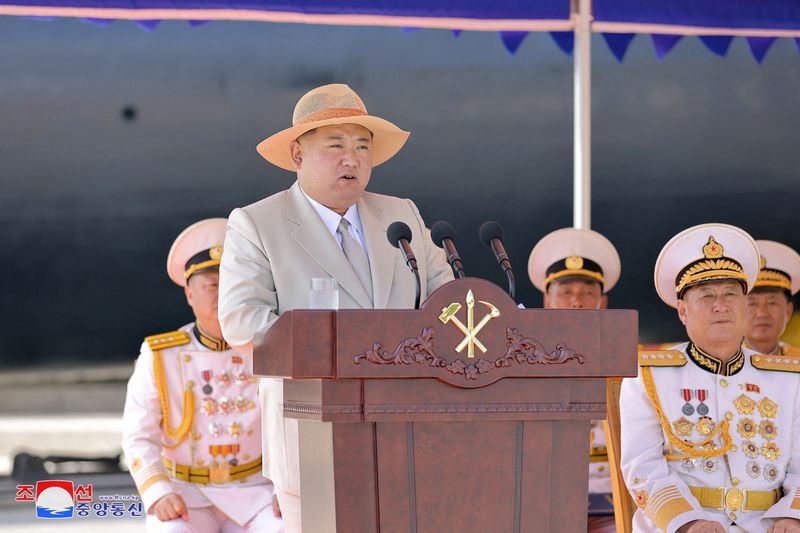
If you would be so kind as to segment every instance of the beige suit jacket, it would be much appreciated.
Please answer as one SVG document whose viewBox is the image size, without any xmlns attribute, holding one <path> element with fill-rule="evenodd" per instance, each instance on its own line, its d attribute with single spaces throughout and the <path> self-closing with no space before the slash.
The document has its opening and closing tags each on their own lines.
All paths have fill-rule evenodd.
<svg viewBox="0 0 800 533">
<path fill-rule="evenodd" d="M 233 346 L 242 346 L 251 342 L 256 334 L 266 331 L 279 315 L 288 310 L 308 308 L 310 279 L 316 277 L 334 277 L 339 283 L 339 309 L 413 308 L 415 295 L 414 277 L 404 261 L 401 252 L 387 241 L 386 230 L 393 221 L 404 221 L 412 230 L 411 246 L 417 259 L 420 275 L 422 301 L 435 289 L 454 278 L 442 250 L 434 246 L 416 206 L 411 200 L 365 192 L 358 204 L 371 269 L 374 301 L 370 300 L 338 243 L 295 182 L 292 187 L 244 208 L 235 209 L 230 215 L 220 270 L 219 317 L 225 339 Z M 296 423 L 282 418 L 282 385 L 271 380 L 261 385 L 264 419 L 264 449 L 271 471 L 265 473 L 281 490 L 299 494 L 299 471 L 297 465 Z"/>
</svg>

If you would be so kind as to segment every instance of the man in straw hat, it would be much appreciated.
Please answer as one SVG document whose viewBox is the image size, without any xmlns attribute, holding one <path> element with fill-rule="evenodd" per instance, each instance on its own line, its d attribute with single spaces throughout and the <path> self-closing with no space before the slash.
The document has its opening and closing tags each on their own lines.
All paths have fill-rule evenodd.
<svg viewBox="0 0 800 533">
<path fill-rule="evenodd" d="M 273 493 L 271 484 L 262 475 L 260 428 L 261 409 L 258 401 L 256 380 L 251 374 L 251 355 L 232 350 L 223 338 L 217 315 L 219 267 L 226 227 L 226 218 L 214 218 L 197 222 L 181 233 L 172 245 L 167 261 L 167 271 L 173 282 L 182 288 L 196 320 L 177 330 L 146 338 L 129 383 L 123 418 L 123 448 L 133 477 L 147 511 L 147 531 L 183 532 L 238 531 L 283 532 L 282 520 L 276 517 L 271 505 Z"/>
<path fill-rule="evenodd" d="M 381 118 L 370 115 L 359 96 L 347 85 L 337 84 L 315 88 L 297 101 L 291 127 L 275 134 L 258 144 L 257 151 L 270 163 L 297 174 L 297 181 L 288 189 L 249 206 L 235 210 L 230 214 L 220 277 L 220 319 L 225 338 L 234 345 L 251 351 L 254 335 L 265 331 L 281 313 L 296 308 L 308 308 L 311 278 L 336 278 L 339 289 L 339 308 L 414 308 L 415 280 L 398 251 L 387 240 L 386 231 L 391 222 L 402 221 L 410 227 L 413 237 L 410 244 L 418 260 L 422 298 L 454 277 L 442 251 L 435 247 L 413 201 L 366 192 L 373 168 L 396 155 L 410 134 Z M 281 381 L 264 379 L 262 387 L 265 414 L 264 431 L 272 478 L 288 532 L 300 531 L 300 495 L 297 420 L 283 419 Z"/>
<path fill-rule="evenodd" d="M 544 309 L 606 309 L 608 302 L 607 293 L 615 286 L 620 277 L 621 267 L 619 256 L 613 244 L 600 233 L 588 229 L 564 228 L 549 233 L 535 245 L 529 257 L 528 272 L 533 285 L 544 294 Z M 601 421 L 592 421 L 590 436 L 590 458 L 589 481 L 590 507 L 591 514 L 588 519 L 588 531 L 594 533 L 612 533 L 616 531 L 613 514 L 613 508 L 610 504 L 611 483 L 605 437 Z"/>
<path fill-rule="evenodd" d="M 762 532 L 783 533 L 800 531 L 800 395 L 800 358 L 794 356 L 774 357 L 760 354 L 741 344 L 746 330 L 746 294 L 758 278 L 759 252 L 755 242 L 744 230 L 724 224 L 704 224 L 680 232 L 664 246 L 655 265 L 655 282 L 658 294 L 666 304 L 676 308 L 690 341 L 662 351 L 640 351 L 638 378 L 623 381 L 620 401 L 622 433 L 621 467 L 626 485 L 638 507 L 633 520 L 633 531 L 700 532 Z"/>
<path fill-rule="evenodd" d="M 764 354 L 781 355 L 800 355 L 800 349 L 781 342 L 780 338 L 793 314 L 792 296 L 800 290 L 800 255 L 793 249 L 781 243 L 760 239 L 757 243 L 761 257 L 760 270 L 753 289 L 747 298 L 747 325 L 746 343 L 752 348 Z"/>
</svg>

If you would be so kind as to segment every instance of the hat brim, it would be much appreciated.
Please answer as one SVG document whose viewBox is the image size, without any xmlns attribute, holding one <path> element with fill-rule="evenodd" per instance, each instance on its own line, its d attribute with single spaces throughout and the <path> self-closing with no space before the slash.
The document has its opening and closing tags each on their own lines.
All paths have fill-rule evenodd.
<svg viewBox="0 0 800 533">
<path fill-rule="evenodd" d="M 186 262 L 194 255 L 213 246 L 223 244 L 227 227 L 227 218 L 212 218 L 199 221 L 186 228 L 175 240 L 170 249 L 167 259 L 167 271 L 170 278 L 175 284 L 184 287 L 188 284 L 184 275 Z"/>
<path fill-rule="evenodd" d="M 791 294 L 794 295 L 800 291 L 800 254 L 790 247 L 782 243 L 766 240 L 757 240 L 756 243 L 760 254 L 766 258 L 767 262 L 767 268 L 775 268 L 788 274 L 791 279 Z"/>
<path fill-rule="evenodd" d="M 378 166 L 397 154 L 409 138 L 410 132 L 405 131 L 385 119 L 369 115 L 340 117 L 300 124 L 283 130 L 269 137 L 257 145 L 257 150 L 259 154 L 271 163 L 281 168 L 291 171 L 296 170 L 291 157 L 290 145 L 302 135 L 314 129 L 325 126 L 345 124 L 356 124 L 362 126 L 371 131 L 373 135 L 372 166 Z"/>
</svg>

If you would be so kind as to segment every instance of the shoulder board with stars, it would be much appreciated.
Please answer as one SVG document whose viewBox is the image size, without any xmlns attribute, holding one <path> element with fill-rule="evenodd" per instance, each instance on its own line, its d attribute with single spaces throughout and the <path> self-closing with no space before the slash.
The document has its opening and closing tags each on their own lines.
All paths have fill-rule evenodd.
<svg viewBox="0 0 800 533">
<path fill-rule="evenodd" d="M 638 362 L 639 366 L 650 367 L 665 367 L 684 366 L 687 361 L 686 357 L 681 351 L 673 350 L 644 350 L 639 351 Z"/>
<path fill-rule="evenodd" d="M 758 354 L 751 357 L 751 362 L 754 368 L 765 370 L 769 370 L 789 372 L 800 372 L 800 355 L 766 355 Z"/>
<path fill-rule="evenodd" d="M 792 355 L 796 356 L 800 355 L 800 348 L 790 345 L 787 344 L 783 346 L 783 353 L 787 355 Z"/>
<path fill-rule="evenodd" d="M 187 332 L 179 331 L 180 330 L 151 336 L 145 338 L 145 343 L 146 341 L 152 350 L 160 350 L 176 346 L 187 344 L 192 340 Z"/>
</svg>

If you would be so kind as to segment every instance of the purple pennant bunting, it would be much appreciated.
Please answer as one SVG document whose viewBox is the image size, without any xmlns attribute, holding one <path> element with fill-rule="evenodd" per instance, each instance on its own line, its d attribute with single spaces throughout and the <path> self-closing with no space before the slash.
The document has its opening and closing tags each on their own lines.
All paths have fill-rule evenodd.
<svg viewBox="0 0 800 533">
<path fill-rule="evenodd" d="M 777 39 L 774 37 L 745 37 L 754 58 L 758 64 L 762 64 L 767 52 Z"/>
<path fill-rule="evenodd" d="M 212 22 L 211 20 L 188 20 L 188 23 L 190 27 L 195 27 L 202 26 L 208 24 Z"/>
<path fill-rule="evenodd" d="M 81 20 L 86 23 L 92 25 L 99 27 L 103 27 L 104 28 L 110 26 L 114 21 L 114 19 L 90 18 L 82 18 Z"/>
<path fill-rule="evenodd" d="M 141 28 L 146 31 L 150 32 L 154 30 L 161 22 L 161 20 L 155 19 L 151 19 L 147 20 L 135 20 L 134 23 Z"/>
<path fill-rule="evenodd" d="M 795 38 L 794 40 L 797 48 L 799 53 L 800 51 L 800 38 Z"/>
<path fill-rule="evenodd" d="M 602 33 L 603 36 L 610 50 L 617 60 L 622 63 L 625 55 L 635 35 L 632 33 Z"/>
<path fill-rule="evenodd" d="M 402 27 L 401 30 L 404 33 L 414 33 L 420 30 L 422 28 L 416 27 Z"/>
<path fill-rule="evenodd" d="M 462 30 L 455 29 L 451 30 L 452 34 L 455 38 L 458 38 L 461 34 L 464 31 Z"/>
<path fill-rule="evenodd" d="M 503 43 L 508 52 L 512 55 L 514 55 L 520 46 L 522 42 L 528 34 L 528 32 L 510 31 L 503 31 L 499 32 Z"/>
<path fill-rule="evenodd" d="M 713 53 L 721 57 L 725 57 L 728 52 L 731 43 L 733 39 L 733 36 L 725 36 L 715 35 L 713 36 L 699 36 L 702 43 Z"/>
<path fill-rule="evenodd" d="M 28 20 L 40 22 L 49 22 L 55 20 L 55 17 L 49 16 L 22 16 L 18 18 L 20 18 L 26 20 Z"/>
<path fill-rule="evenodd" d="M 560 31 L 558 32 L 550 32 L 551 37 L 559 48 L 566 54 L 571 57 L 574 47 L 574 32 L 568 31 Z"/>
<path fill-rule="evenodd" d="M 673 49 L 682 37 L 681 35 L 661 34 L 652 34 L 651 36 L 657 59 L 660 61 L 664 59 Z"/>
</svg>

